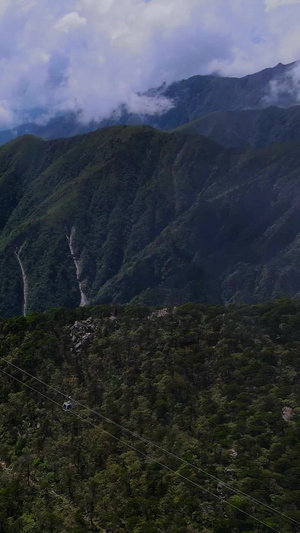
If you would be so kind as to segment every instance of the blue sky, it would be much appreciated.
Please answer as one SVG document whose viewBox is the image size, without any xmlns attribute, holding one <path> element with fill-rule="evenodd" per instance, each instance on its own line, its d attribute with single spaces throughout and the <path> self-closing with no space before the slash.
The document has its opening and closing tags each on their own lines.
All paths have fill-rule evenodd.
<svg viewBox="0 0 300 533">
<path fill-rule="evenodd" d="M 0 128 L 9 127 L 30 119 L 34 110 L 43 110 L 41 121 L 57 113 L 82 110 L 82 120 L 104 117 L 124 101 L 131 110 L 154 112 L 168 105 L 164 100 L 153 101 L 136 94 L 149 88 L 197 74 L 217 72 L 222 75 L 241 76 L 281 62 L 288 63 L 300 58 L 299 22 L 300 18 L 300 0 L 68 0 L 1 0 L 0 5 Z M 298 90 L 298 75 L 296 71 L 295 83 Z"/>
</svg>

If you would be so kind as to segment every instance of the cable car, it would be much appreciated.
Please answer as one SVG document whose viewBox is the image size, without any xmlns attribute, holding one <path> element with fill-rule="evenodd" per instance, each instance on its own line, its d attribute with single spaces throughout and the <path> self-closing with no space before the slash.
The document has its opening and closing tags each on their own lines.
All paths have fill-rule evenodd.
<svg viewBox="0 0 300 533">
<path fill-rule="evenodd" d="M 62 406 L 65 411 L 71 410 L 72 408 L 72 404 L 70 399 L 67 400 L 67 401 L 63 403 L 63 406 Z"/>
</svg>

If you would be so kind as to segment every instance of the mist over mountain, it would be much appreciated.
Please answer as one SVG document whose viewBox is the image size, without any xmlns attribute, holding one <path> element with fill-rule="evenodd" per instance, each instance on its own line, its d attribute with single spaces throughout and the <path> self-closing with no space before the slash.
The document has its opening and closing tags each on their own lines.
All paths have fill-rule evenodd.
<svg viewBox="0 0 300 533">
<path fill-rule="evenodd" d="M 286 295 L 297 295 L 300 290 L 299 247 L 300 220 L 298 199 L 300 154 L 298 141 L 258 150 L 248 148 L 240 150 L 225 149 L 203 137 L 159 132 L 149 127 L 123 127 L 107 128 L 72 138 L 46 142 L 33 136 L 25 136 L 3 146 L 0 151 L 0 183 L 2 203 L 1 217 L 0 314 L 7 316 L 24 312 L 24 299 L 27 311 L 61 306 L 74 307 L 88 303 L 125 302 L 159 305 L 175 305 L 188 301 L 198 301 L 207 303 L 243 301 L 253 303 Z"/>
<path fill-rule="evenodd" d="M 278 64 L 276 67 L 265 69 L 260 72 L 240 78 L 232 78 L 213 75 L 197 76 L 148 91 L 145 95 L 147 102 L 143 112 L 129 112 L 126 105 L 121 106 L 101 121 L 81 122 L 80 113 L 71 113 L 67 115 L 53 118 L 44 124 L 32 123 L 21 125 L 11 130 L 0 131 L 0 144 L 3 144 L 23 134 L 30 133 L 41 137 L 47 140 L 64 137 L 68 137 L 82 133 L 113 125 L 133 125 L 146 124 L 162 130 L 169 130 L 183 125 L 192 123 L 202 117 L 214 113 L 209 122 L 216 122 L 216 112 L 225 112 L 264 109 L 272 104 L 278 107 L 287 108 L 299 104 L 299 96 L 295 77 L 298 70 L 298 62 L 286 65 Z M 237 126 L 237 131 L 232 136 L 232 115 L 220 115 L 221 124 L 218 128 L 228 130 L 225 135 L 211 133 L 211 128 L 203 125 L 198 126 L 199 133 L 210 135 L 219 142 L 232 146 L 244 144 L 248 142 L 252 143 L 250 134 L 249 138 Z M 257 134 L 262 140 L 252 144 L 260 146 L 271 143 L 273 139 L 277 142 L 288 140 L 293 137 L 294 132 L 286 133 L 286 127 L 276 127 L 274 135 L 268 133 L 268 127 L 263 127 L 264 115 L 259 119 L 257 112 L 252 116 L 249 112 L 246 116 L 251 128 L 256 127 Z M 170 104 L 160 108 L 157 104 L 161 98 Z M 147 113 L 147 106 L 151 108 L 151 113 Z M 238 142 L 235 138 L 240 137 L 242 142 Z M 273 120 L 281 122 L 281 117 Z M 244 130 L 248 127 L 246 122 Z M 245 121 L 243 116 L 240 121 Z"/>
<path fill-rule="evenodd" d="M 0 9 L 0 533 L 264 533 L 300 533 L 299 405 L 300 393 L 300 93 L 299 0 L 64 0 L 1 0 Z"/>
</svg>

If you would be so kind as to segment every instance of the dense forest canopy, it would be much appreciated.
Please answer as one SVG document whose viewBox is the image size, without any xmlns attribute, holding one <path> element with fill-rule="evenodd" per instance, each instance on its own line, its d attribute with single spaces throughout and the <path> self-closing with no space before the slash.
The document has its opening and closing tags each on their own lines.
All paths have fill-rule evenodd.
<svg viewBox="0 0 300 533">
<path fill-rule="evenodd" d="M 75 307 L 85 303 L 96 305 L 109 303 L 157 306 L 175 306 L 191 301 L 209 304 L 246 302 L 250 304 L 300 294 L 300 243 L 299 188 L 300 140 L 258 150 L 246 149 L 226 149 L 203 137 L 176 133 L 163 133 L 148 127 L 128 127 L 116 126 L 73 138 L 46 142 L 32 136 L 24 136 L 0 148 L 0 316 L 15 316 L 24 312 L 44 311 L 53 307 Z"/>
<path fill-rule="evenodd" d="M 210 306 L 191 304 L 163 309 L 111 305 L 70 310 L 58 309 L 42 314 L 0 320 L 0 429 L 0 531 L 4 533 L 68 533 L 98 532 L 237 533 L 277 531 L 281 533 L 297 533 L 300 523 L 299 482 L 300 302 L 292 299 L 253 306 Z M 72 412 L 64 412 L 61 406 L 70 394 L 73 404 Z"/>
</svg>

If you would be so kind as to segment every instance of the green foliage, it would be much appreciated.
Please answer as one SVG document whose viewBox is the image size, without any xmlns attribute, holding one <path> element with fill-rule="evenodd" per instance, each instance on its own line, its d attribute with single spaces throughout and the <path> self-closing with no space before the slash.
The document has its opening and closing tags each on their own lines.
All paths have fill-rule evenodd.
<svg viewBox="0 0 300 533">
<path fill-rule="evenodd" d="M 229 110 L 229 107 L 221 111 L 214 111 L 177 127 L 171 131 L 185 134 L 198 135 L 203 135 L 226 147 L 241 147 L 247 145 L 257 147 L 262 147 L 276 143 L 295 140 L 300 138 L 300 129 L 299 124 L 300 110 L 298 105 L 285 108 L 271 106 L 264 109 L 249 109 Z"/>
<path fill-rule="evenodd" d="M 2 373 L 0 388 L 0 529 L 6 532 L 81 532 L 108 531 L 141 533 L 155 531 L 170 533 L 260 532 L 269 530 L 251 518 L 249 514 L 284 533 L 296 533 L 297 527 L 284 518 L 221 485 L 203 471 L 299 521 L 299 383 L 297 377 L 300 371 L 299 342 L 300 302 L 283 300 L 254 307 L 240 306 L 221 307 L 192 304 L 161 310 L 138 307 L 104 306 L 71 310 L 55 309 L 46 314 L 34 313 L 25 318 L 3 319 L 0 323 L 0 369 L 14 376 L 15 380 Z M 73 412 L 65 413 L 60 406 L 65 398 L 57 391 L 63 391 L 73 397 Z M 98 416 L 97 412 L 147 439 L 143 442 Z M 200 469 L 196 471 L 146 441 L 152 441 Z M 5 362 L 3 358 L 50 385 L 51 389 Z M 292 417 L 287 421 L 283 419 L 283 407 L 292 408 Z M 174 473 L 186 477 L 203 488 L 190 484 Z M 95 411 L 85 410 L 76 400 Z"/>
<path fill-rule="evenodd" d="M 298 187 L 297 175 L 300 153 L 297 142 L 257 151 L 248 149 L 241 151 L 226 150 L 204 138 L 159 132 L 149 127 L 112 127 L 74 138 L 45 142 L 32 136 L 26 136 L 0 148 L 0 317 L 22 314 L 23 288 L 21 272 L 15 253 L 24 244 L 20 255 L 28 282 L 28 312 L 58 307 L 74 308 L 81 302 L 74 257 L 78 260 L 78 277 L 87 298 L 92 305 L 111 302 L 139 305 L 180 305 L 188 301 L 208 303 L 257 302 L 296 294 L 300 291 L 299 234 L 300 227 L 294 202 Z M 74 258 L 70 252 L 67 239 L 73 231 Z"/>
</svg>

